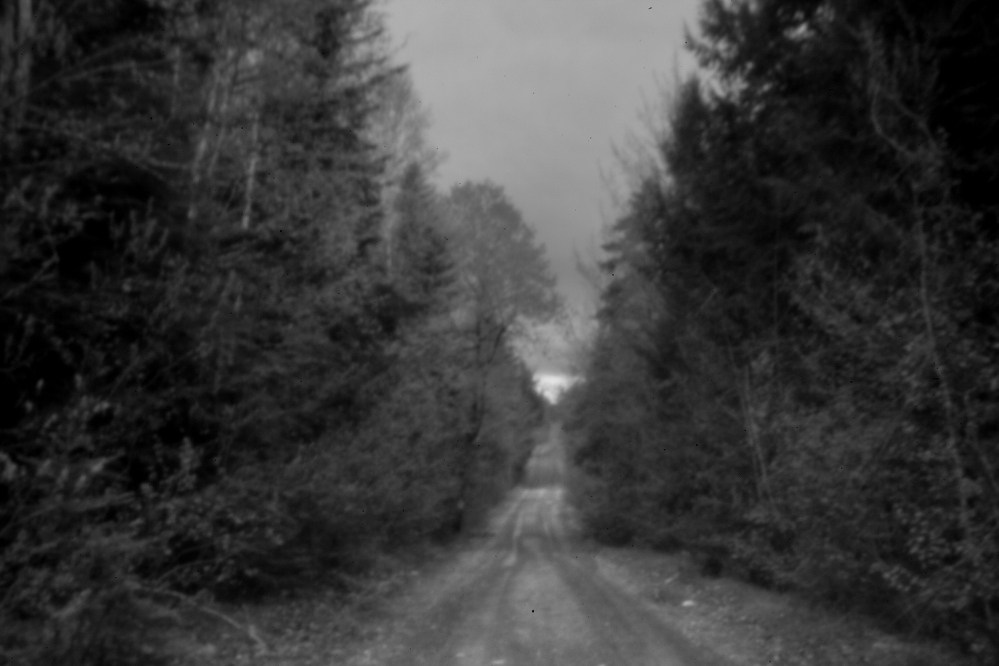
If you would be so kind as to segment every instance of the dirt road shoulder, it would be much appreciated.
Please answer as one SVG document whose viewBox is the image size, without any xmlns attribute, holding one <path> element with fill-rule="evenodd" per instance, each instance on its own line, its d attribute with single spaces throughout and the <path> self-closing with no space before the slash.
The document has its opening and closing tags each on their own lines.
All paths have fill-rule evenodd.
<svg viewBox="0 0 999 666">
<path fill-rule="evenodd" d="M 695 645 L 707 647 L 741 666 L 856 666 L 860 664 L 884 666 L 969 666 L 972 662 L 939 645 L 913 641 L 878 630 L 869 619 L 818 608 L 792 595 L 775 593 L 731 579 L 702 577 L 688 556 L 665 554 L 643 549 L 594 547 L 600 572 L 617 585 L 646 601 L 665 622 L 679 630 Z"/>
<path fill-rule="evenodd" d="M 862 663 L 883 666 L 971 666 L 971 662 L 939 646 L 915 642 L 877 630 L 869 620 L 816 608 L 791 595 L 774 593 L 731 579 L 701 577 L 689 557 L 633 548 L 611 548 L 582 543 L 606 581 L 642 602 L 654 614 L 696 646 L 704 648 L 739 666 L 854 666 Z M 445 547 L 437 547 L 386 563 L 382 576 L 372 578 L 361 588 L 365 592 L 346 599 L 339 592 L 316 590 L 313 594 L 224 610 L 257 635 L 266 646 L 250 636 L 219 623 L 202 623 L 197 633 L 187 632 L 172 652 L 185 657 L 174 662 L 192 666 L 308 666 L 333 663 L 351 666 L 370 666 L 389 663 L 416 632 L 435 631 L 424 622 L 428 611 L 464 588 L 495 552 L 483 547 L 495 536 L 481 533 Z"/>
</svg>

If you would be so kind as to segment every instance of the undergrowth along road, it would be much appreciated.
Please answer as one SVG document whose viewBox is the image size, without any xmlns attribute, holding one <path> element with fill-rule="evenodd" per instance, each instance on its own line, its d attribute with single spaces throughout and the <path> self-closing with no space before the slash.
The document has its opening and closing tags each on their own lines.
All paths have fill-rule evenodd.
<svg viewBox="0 0 999 666">
<path fill-rule="evenodd" d="M 563 488 L 557 484 L 562 464 L 556 442 L 540 447 L 528 465 L 528 485 L 518 489 L 493 513 L 486 528 L 448 547 L 429 549 L 409 559 L 385 560 L 379 572 L 345 600 L 342 594 L 323 593 L 278 600 L 265 605 L 227 610 L 243 618 L 245 631 L 216 628 L 173 643 L 176 660 L 198 666 L 257 664 L 264 666 L 306 666 L 326 664 L 405 666 L 494 666 L 587 665 L 750 666 L 780 664 L 808 666 L 957 666 L 968 661 L 940 646 L 915 642 L 877 630 L 863 619 L 816 608 L 790 595 L 773 593 L 731 579 L 702 577 L 687 554 L 665 554 L 643 549 L 601 547 L 581 537 Z"/>
</svg>

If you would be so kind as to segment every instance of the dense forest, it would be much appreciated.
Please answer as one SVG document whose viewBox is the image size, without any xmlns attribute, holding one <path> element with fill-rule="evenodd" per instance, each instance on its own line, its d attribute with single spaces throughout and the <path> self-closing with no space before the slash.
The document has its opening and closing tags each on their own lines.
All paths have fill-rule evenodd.
<svg viewBox="0 0 999 666">
<path fill-rule="evenodd" d="M 0 13 L 0 663 L 149 663 L 137 650 L 144 622 L 180 600 L 243 599 L 318 582 L 347 588 L 379 553 L 421 540 L 446 539 L 502 495 L 521 471 L 544 411 L 527 372 L 508 344 L 526 318 L 546 318 L 560 307 L 543 249 L 500 185 L 471 181 L 442 194 L 430 184 L 438 160 L 425 141 L 426 119 L 405 68 L 393 62 L 383 20 L 371 0 L 37 0 L 2 3 Z"/>
<path fill-rule="evenodd" d="M 986 0 L 707 0 L 701 7 L 699 31 L 688 38 L 702 73 L 681 83 L 661 116 L 652 160 L 635 175 L 626 204 L 608 237 L 599 325 L 585 368 L 586 381 L 571 391 L 566 408 L 578 473 L 572 489 L 590 531 L 604 540 L 694 549 L 709 573 L 725 568 L 754 581 L 866 613 L 911 632 L 952 639 L 993 664 L 999 657 L 999 117 L 999 4 Z"/>
</svg>

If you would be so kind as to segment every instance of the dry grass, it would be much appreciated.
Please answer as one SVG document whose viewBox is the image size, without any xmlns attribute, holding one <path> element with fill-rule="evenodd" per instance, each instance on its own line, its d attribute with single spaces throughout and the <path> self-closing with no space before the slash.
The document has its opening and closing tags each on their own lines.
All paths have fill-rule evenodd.
<svg viewBox="0 0 999 666">
<path fill-rule="evenodd" d="M 680 629 L 694 643 L 707 647 L 739 666 L 856 666 L 860 664 L 883 666 L 971 666 L 972 660 L 957 654 L 947 646 L 920 641 L 892 634 L 880 628 L 871 620 L 818 607 L 792 595 L 774 593 L 736 580 L 700 577 L 692 559 L 684 555 L 668 555 L 647 550 L 600 548 L 598 559 L 602 573 L 637 596 L 646 600 L 666 622 Z"/>
<path fill-rule="evenodd" d="M 364 646 L 379 642 L 380 635 L 386 632 L 388 621 L 387 602 L 404 593 L 414 581 L 425 577 L 450 558 L 450 548 L 426 546 L 418 551 L 395 557 L 383 556 L 367 576 L 350 580 L 346 589 L 318 588 L 274 597 L 259 603 L 243 605 L 213 605 L 205 610 L 185 610 L 182 620 L 166 632 L 165 645 L 170 661 L 178 666 L 324 666 L 350 662 Z"/>
</svg>

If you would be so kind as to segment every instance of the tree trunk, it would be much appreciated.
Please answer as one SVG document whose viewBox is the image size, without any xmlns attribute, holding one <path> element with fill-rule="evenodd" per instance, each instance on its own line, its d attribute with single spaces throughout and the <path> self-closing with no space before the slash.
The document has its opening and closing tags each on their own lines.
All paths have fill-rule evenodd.
<svg viewBox="0 0 999 666">
<path fill-rule="evenodd" d="M 954 489 L 959 505 L 959 518 L 965 540 L 971 538 L 970 499 L 964 472 L 964 464 L 959 446 L 960 436 L 957 411 L 949 378 L 940 351 L 933 318 L 933 311 L 929 291 L 929 279 L 930 261 L 925 227 L 925 223 L 921 218 L 919 234 L 921 268 L 920 273 L 920 296 L 931 361 L 940 386 L 939 391 L 946 424 L 946 451 L 951 460 Z M 923 218 L 922 210 L 916 212 Z"/>
<path fill-rule="evenodd" d="M 0 100 L 0 120 L 8 133 L 7 142 L 13 149 L 17 129 L 23 124 L 31 82 L 33 41 L 34 37 L 34 17 L 32 0 L 7 0 L 0 9 Z"/>
<path fill-rule="evenodd" d="M 244 231 L 250 228 L 252 213 L 253 196 L 255 187 L 255 179 L 260 157 L 259 137 L 260 131 L 260 112 L 255 107 L 251 114 L 252 118 L 250 141 L 250 155 L 247 166 L 244 202 L 241 226 Z"/>
<path fill-rule="evenodd" d="M 195 152 L 190 166 L 192 195 L 187 218 L 192 221 L 197 218 L 202 184 L 212 178 L 223 143 L 228 119 L 229 103 L 238 70 L 238 54 L 229 47 L 212 69 L 212 75 L 205 103 L 205 119 L 195 147 Z"/>
</svg>

